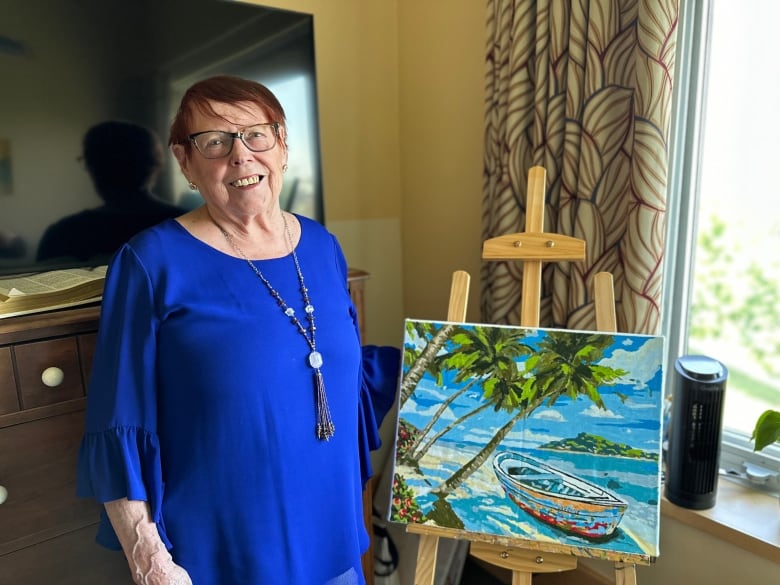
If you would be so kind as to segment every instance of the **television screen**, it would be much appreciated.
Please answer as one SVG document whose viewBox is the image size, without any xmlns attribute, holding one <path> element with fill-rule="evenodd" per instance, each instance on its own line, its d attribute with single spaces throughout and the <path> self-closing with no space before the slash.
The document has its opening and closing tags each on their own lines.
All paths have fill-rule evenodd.
<svg viewBox="0 0 780 585">
<path fill-rule="evenodd" d="M 0 76 L 4 88 L 0 96 L 0 276 L 103 263 L 106 256 L 75 257 L 64 250 L 48 250 L 45 260 L 37 254 L 46 228 L 62 219 L 103 205 L 82 162 L 84 133 L 94 125 L 111 119 L 132 122 L 150 128 L 166 146 L 169 125 L 184 90 L 196 80 L 217 74 L 232 74 L 255 79 L 272 89 L 284 107 L 288 123 L 289 167 L 281 197 L 282 207 L 323 222 L 324 218 L 321 179 L 312 15 L 234 2 L 211 0 L 167 0 L 163 2 L 106 2 L 102 0 L 79 0 L 78 6 L 57 0 L 20 1 L 5 11 L 0 26 Z M 189 210 L 203 203 L 199 194 L 189 189 L 170 151 L 165 147 L 163 169 L 151 191 L 162 201 Z"/>
</svg>

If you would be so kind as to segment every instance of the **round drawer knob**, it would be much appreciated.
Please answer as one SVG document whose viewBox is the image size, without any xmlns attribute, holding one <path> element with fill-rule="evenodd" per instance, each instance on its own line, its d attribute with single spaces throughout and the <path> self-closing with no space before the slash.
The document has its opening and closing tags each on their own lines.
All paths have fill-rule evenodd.
<svg viewBox="0 0 780 585">
<path fill-rule="evenodd" d="M 6 500 L 8 495 L 8 491 L 7 490 L 4 486 L 0 485 L 0 504 L 3 504 Z"/>
<path fill-rule="evenodd" d="M 64 374 L 61 368 L 55 367 L 49 367 L 42 372 L 41 379 L 44 384 L 49 387 L 56 387 L 63 383 L 64 378 Z"/>
</svg>

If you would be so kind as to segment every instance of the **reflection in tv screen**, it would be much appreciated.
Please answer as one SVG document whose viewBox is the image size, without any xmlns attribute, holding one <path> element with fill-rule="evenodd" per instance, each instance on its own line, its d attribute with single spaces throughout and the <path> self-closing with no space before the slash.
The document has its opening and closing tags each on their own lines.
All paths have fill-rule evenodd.
<svg viewBox="0 0 780 585">
<path fill-rule="evenodd" d="M 48 18 L 41 19 L 41 3 L 15 3 L 9 10 L 13 26 L 1 34 L 12 33 L 14 54 L 4 54 L 0 66 L 5 86 L 0 101 L 0 275 L 91 265 L 104 264 L 118 241 L 124 241 L 142 227 L 203 204 L 199 192 L 190 190 L 170 151 L 163 147 L 161 166 L 145 193 L 146 210 L 143 219 L 128 205 L 113 205 L 109 210 L 85 167 L 83 141 L 88 128 L 110 120 L 128 121 L 150 129 L 166 145 L 169 125 L 184 90 L 197 80 L 216 74 L 232 74 L 254 79 L 270 87 L 285 108 L 288 128 L 289 166 L 280 198 L 283 208 L 324 222 L 312 15 L 252 5 L 204 0 L 169 0 L 159 3 L 107 3 L 101 0 L 81 0 L 78 18 L 73 18 L 72 7 L 57 0 L 43 0 Z M 118 148 L 106 148 L 119 159 L 127 156 Z M 98 244 L 110 233 L 115 243 Z"/>
</svg>

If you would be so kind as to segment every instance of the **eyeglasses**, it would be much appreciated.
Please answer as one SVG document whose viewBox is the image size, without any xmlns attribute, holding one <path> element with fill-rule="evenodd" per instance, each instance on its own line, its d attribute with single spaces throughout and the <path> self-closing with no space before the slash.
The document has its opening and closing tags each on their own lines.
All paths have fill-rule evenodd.
<svg viewBox="0 0 780 585">
<path fill-rule="evenodd" d="M 279 122 L 271 123 L 259 124 L 246 128 L 239 132 L 209 131 L 200 132 L 189 135 L 188 138 L 205 158 L 212 159 L 226 157 L 232 150 L 234 142 L 238 138 L 251 152 L 262 152 L 272 149 L 276 145 L 279 129 Z"/>
</svg>

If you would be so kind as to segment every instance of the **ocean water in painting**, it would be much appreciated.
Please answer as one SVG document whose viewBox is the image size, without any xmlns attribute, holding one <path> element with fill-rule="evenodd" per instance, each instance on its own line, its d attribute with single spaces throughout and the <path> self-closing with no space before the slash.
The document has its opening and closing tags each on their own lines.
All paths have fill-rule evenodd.
<svg viewBox="0 0 780 585">
<path fill-rule="evenodd" d="M 663 341 L 662 337 L 614 334 L 595 365 L 621 372 L 620 378 L 598 388 L 598 395 L 558 396 L 552 406 L 538 405 L 515 423 L 477 470 L 444 497 L 438 489 L 487 445 L 516 413 L 485 407 L 484 380 L 465 379 L 456 382 L 457 369 L 429 369 L 418 382 L 413 392 L 399 409 L 399 425 L 418 430 L 428 428 L 427 439 L 448 428 L 413 465 L 396 455 L 395 474 L 405 481 L 405 498 L 412 494 L 416 507 L 428 516 L 445 500 L 448 511 L 461 525 L 450 526 L 473 532 L 553 542 L 574 547 L 648 556 L 658 556 L 660 497 L 661 413 L 663 398 Z M 506 451 L 529 456 L 606 491 L 628 504 L 616 528 L 606 536 L 594 539 L 560 530 L 524 511 L 507 496 L 492 466 L 493 457 Z M 407 327 L 407 350 L 414 345 L 418 355 L 429 339 L 411 336 Z M 545 330 L 534 330 L 522 340 L 531 347 L 546 336 Z M 618 454 L 605 454 L 604 446 L 621 448 Z M 454 349 L 451 343 L 440 348 L 440 356 Z M 577 452 L 584 444 L 590 444 L 591 452 Z M 531 356 L 517 358 L 520 364 Z M 405 375 L 411 365 L 405 364 Z"/>
</svg>

